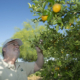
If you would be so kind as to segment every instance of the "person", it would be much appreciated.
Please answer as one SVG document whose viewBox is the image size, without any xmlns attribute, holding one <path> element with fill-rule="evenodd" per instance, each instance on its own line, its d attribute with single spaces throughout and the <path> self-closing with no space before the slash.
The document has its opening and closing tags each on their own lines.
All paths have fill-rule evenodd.
<svg viewBox="0 0 80 80">
<path fill-rule="evenodd" d="M 35 72 L 40 70 L 42 67 L 44 63 L 43 55 L 43 51 L 37 46 L 35 46 L 37 53 L 38 58 L 37 59 L 35 62 L 19 62 L 15 61 L 19 58 L 20 52 L 20 46 L 23 44 L 21 40 L 19 39 L 9 39 L 5 41 L 2 47 L 2 50 L 3 58 L 4 59 L 0 60 L 0 80 L 28 80 L 28 78 L 27 77 L 31 74 L 35 73 Z"/>
</svg>

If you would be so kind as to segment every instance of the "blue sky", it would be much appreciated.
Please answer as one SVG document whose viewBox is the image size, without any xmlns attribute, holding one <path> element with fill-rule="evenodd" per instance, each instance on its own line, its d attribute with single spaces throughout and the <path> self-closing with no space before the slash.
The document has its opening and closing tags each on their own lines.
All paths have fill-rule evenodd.
<svg viewBox="0 0 80 80">
<path fill-rule="evenodd" d="M 33 16 L 33 13 L 30 12 L 31 9 L 29 9 L 28 3 L 31 3 L 31 0 L 0 0 L 0 29 L 1 27 L 0 32 L 0 47 L 4 41 L 9 38 L 12 37 L 13 34 L 14 36 L 15 30 L 14 28 L 17 27 L 21 29 L 23 29 L 23 22 L 26 21 L 27 23 L 27 20 L 30 20 L 35 18 L 37 16 Z M 58 32 L 63 32 L 61 30 Z"/>
<path fill-rule="evenodd" d="M 14 28 L 17 27 L 19 27 L 21 30 L 23 27 L 23 22 L 31 19 L 34 18 L 32 12 L 31 14 L 30 10 L 28 6 L 28 2 L 32 3 L 29 1 L 31 0 L 0 0 L 0 29 L 1 27 L 0 32 L 0 45 L 7 39 L 11 37 L 12 37 L 12 36 L 15 32 Z"/>
</svg>

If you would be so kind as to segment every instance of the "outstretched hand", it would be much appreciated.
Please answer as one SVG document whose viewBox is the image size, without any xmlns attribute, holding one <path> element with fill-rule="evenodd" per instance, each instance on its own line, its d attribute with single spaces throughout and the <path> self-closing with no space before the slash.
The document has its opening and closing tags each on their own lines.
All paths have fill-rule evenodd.
<svg viewBox="0 0 80 80">
<path fill-rule="evenodd" d="M 37 46 L 35 46 L 36 49 L 38 53 L 42 53 L 43 51 Z M 43 40 L 40 39 L 39 45 L 40 43 L 42 45 L 43 44 Z"/>
</svg>

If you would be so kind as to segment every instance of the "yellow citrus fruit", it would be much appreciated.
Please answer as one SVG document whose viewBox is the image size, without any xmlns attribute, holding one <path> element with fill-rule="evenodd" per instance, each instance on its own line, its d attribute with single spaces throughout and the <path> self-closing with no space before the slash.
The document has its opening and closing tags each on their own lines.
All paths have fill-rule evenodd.
<svg viewBox="0 0 80 80">
<path fill-rule="evenodd" d="M 56 67 L 55 70 L 59 70 L 59 67 Z"/>
<path fill-rule="evenodd" d="M 61 5 L 57 3 L 55 4 L 54 4 L 52 8 L 54 12 L 59 12 L 61 9 Z"/>
<path fill-rule="evenodd" d="M 48 16 L 46 15 L 41 17 L 43 21 L 46 21 Z"/>
<path fill-rule="evenodd" d="M 66 28 L 67 29 L 69 29 L 68 25 Z"/>
<path fill-rule="evenodd" d="M 71 27 L 71 22 L 70 25 Z"/>
<path fill-rule="evenodd" d="M 78 49 L 78 46 L 76 46 L 76 49 Z"/>
<path fill-rule="evenodd" d="M 64 49 L 64 46 L 63 47 Z"/>
<path fill-rule="evenodd" d="M 63 53 L 63 51 L 60 52 Z"/>
<path fill-rule="evenodd" d="M 69 68 L 65 67 L 66 70 Z"/>
</svg>

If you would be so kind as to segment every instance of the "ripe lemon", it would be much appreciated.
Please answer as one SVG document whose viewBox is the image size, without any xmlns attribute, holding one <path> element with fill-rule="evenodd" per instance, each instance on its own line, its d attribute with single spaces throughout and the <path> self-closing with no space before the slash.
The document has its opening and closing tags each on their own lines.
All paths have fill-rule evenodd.
<svg viewBox="0 0 80 80">
<path fill-rule="evenodd" d="M 55 4 L 54 4 L 52 8 L 54 12 L 59 12 L 61 9 L 61 5 L 57 3 Z"/>
<path fill-rule="evenodd" d="M 59 67 L 56 67 L 55 70 L 59 70 Z"/>
<path fill-rule="evenodd" d="M 68 68 L 69 67 L 65 67 L 66 71 Z"/>
<path fill-rule="evenodd" d="M 71 22 L 70 25 L 71 27 Z"/>
<path fill-rule="evenodd" d="M 66 28 L 67 29 L 69 29 L 68 25 Z"/>
<path fill-rule="evenodd" d="M 60 52 L 63 53 L 63 51 Z"/>
<path fill-rule="evenodd" d="M 41 17 L 43 21 L 46 21 L 48 16 L 46 15 Z"/>
<path fill-rule="evenodd" d="M 78 49 L 78 46 L 76 46 L 76 49 Z"/>
</svg>

